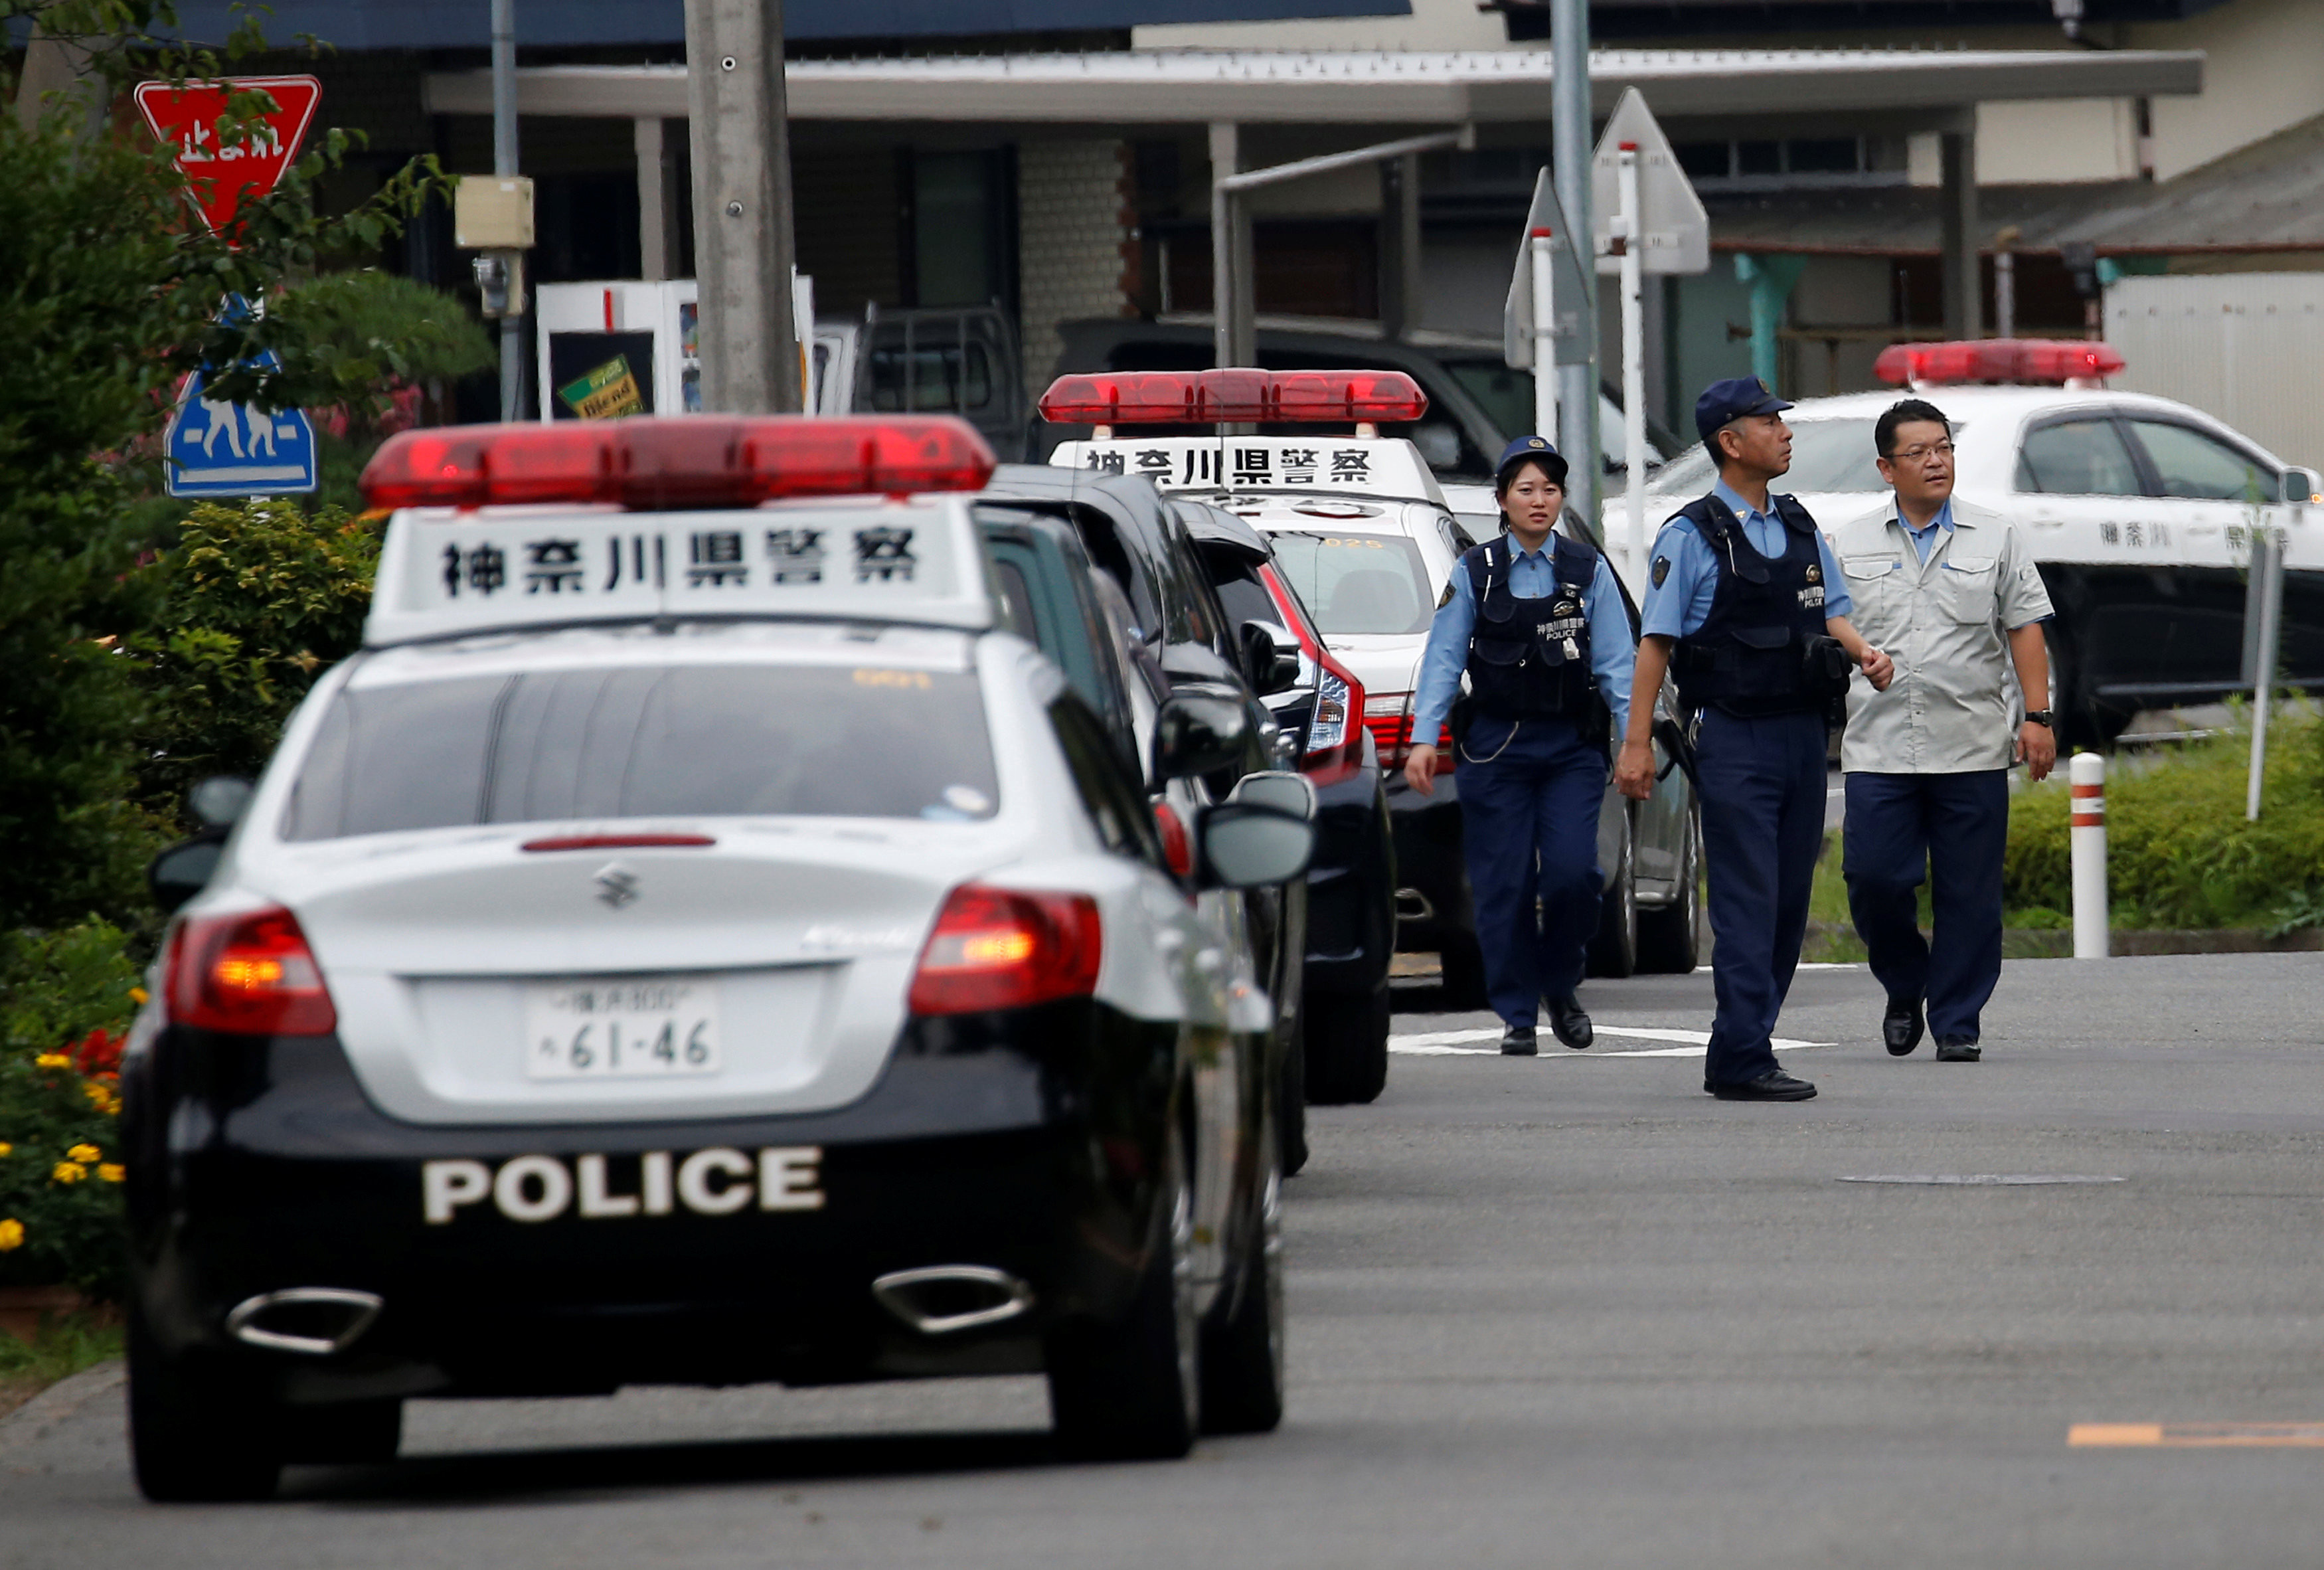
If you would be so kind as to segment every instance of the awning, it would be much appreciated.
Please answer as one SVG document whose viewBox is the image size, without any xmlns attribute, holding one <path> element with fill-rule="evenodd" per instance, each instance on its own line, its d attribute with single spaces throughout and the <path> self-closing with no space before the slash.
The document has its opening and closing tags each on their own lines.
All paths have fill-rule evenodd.
<svg viewBox="0 0 2324 1570">
<path fill-rule="evenodd" d="M 790 115 L 797 120 L 1130 127 L 1214 122 L 1448 125 L 1548 120 L 1553 66 L 1547 51 L 1156 51 L 976 57 L 795 60 L 788 68 Z M 2200 93 L 2205 59 L 2199 51 L 1600 51 L 1591 54 L 1592 104 L 1602 113 L 1635 85 L 1661 118 L 1742 115 L 1884 115 L 1959 109 L 1985 101 L 2127 97 Z M 612 118 L 684 117 L 687 112 L 687 72 L 683 66 L 559 66 L 519 70 L 519 112 L 533 115 Z M 433 72 L 426 79 L 427 106 L 436 114 L 490 114 L 488 71 Z"/>
</svg>

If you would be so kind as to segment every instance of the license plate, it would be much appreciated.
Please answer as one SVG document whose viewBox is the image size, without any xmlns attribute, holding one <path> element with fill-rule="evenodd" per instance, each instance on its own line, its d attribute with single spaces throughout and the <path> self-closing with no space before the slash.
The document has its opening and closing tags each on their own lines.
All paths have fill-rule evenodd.
<svg viewBox="0 0 2324 1570">
<path fill-rule="evenodd" d="M 700 977 L 637 976 L 534 984 L 527 990 L 525 1067 L 528 1076 L 538 1079 L 645 1078 L 716 1074 L 721 1063 L 721 1022 L 716 982 Z"/>
</svg>

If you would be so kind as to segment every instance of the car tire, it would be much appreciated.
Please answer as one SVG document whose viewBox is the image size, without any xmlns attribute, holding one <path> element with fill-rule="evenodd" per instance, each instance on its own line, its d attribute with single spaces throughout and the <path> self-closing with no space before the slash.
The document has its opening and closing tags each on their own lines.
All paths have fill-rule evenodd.
<svg viewBox="0 0 2324 1570">
<path fill-rule="evenodd" d="M 130 1438 L 135 1480 L 143 1497 L 156 1502 L 258 1501 L 275 1492 L 282 1465 L 279 1405 L 253 1381 L 195 1355 L 172 1356 L 162 1350 L 133 1306 L 128 1328 Z"/>
<path fill-rule="evenodd" d="M 1440 947 L 1441 1005 L 1445 1011 L 1473 1011 L 1489 1007 L 1480 946 L 1473 933 L 1449 934 Z"/>
<path fill-rule="evenodd" d="M 1306 1042 L 1310 1039 L 1309 1015 L 1315 999 L 1303 998 L 1283 1053 L 1279 1081 L 1276 1088 L 1274 1121 L 1283 1174 L 1287 1177 L 1303 1169 L 1310 1155 L 1306 1131 L 1307 1082 Z"/>
<path fill-rule="evenodd" d="M 1637 921 L 1637 970 L 1654 974 L 1690 974 L 1699 965 L 1702 915 L 1701 842 L 1699 820 L 1691 810 L 1686 820 L 1678 878 L 1672 899 L 1663 907 L 1639 911 Z"/>
<path fill-rule="evenodd" d="M 286 1462 L 326 1464 L 373 1464 L 393 1461 L 400 1446 L 404 1405 L 399 1399 L 345 1403 L 316 1408 L 289 1408 L 285 1412 L 283 1452 Z"/>
<path fill-rule="evenodd" d="M 1385 984 L 1371 993 L 1323 994 L 1309 998 L 1307 1095 L 1316 1104 L 1366 1104 L 1377 1099 L 1385 1085 L 1388 1071 L 1388 1042 L 1391 1020 L 1389 993 Z"/>
<path fill-rule="evenodd" d="M 1639 914 L 1637 900 L 1635 856 L 1635 830 L 1626 812 L 1616 873 L 1602 895 L 1599 928 L 1588 948 L 1588 974 L 1600 978 L 1621 979 L 1632 975 L 1637 967 Z"/>
<path fill-rule="evenodd" d="M 1060 1327 L 1051 1337 L 1046 1358 L 1053 1424 L 1060 1449 L 1077 1458 L 1111 1460 L 1181 1458 L 1190 1451 L 1199 1422 L 1199 1325 L 1194 1307 L 1193 1253 L 1194 1224 L 1193 1197 L 1183 1139 L 1174 1131 L 1165 1142 L 1161 1227 L 1126 1314 L 1113 1323 L 1078 1321 Z"/>
<path fill-rule="evenodd" d="M 1244 1257 L 1231 1296 L 1224 1295 L 1203 1325 L 1200 1359 L 1201 1427 L 1207 1434 L 1268 1433 L 1279 1426 L 1284 1411 L 1286 1314 L 1282 1270 L 1282 1167 L 1273 1149 L 1263 1150 L 1253 1196 L 1253 1213 L 1244 1235 Z"/>
</svg>

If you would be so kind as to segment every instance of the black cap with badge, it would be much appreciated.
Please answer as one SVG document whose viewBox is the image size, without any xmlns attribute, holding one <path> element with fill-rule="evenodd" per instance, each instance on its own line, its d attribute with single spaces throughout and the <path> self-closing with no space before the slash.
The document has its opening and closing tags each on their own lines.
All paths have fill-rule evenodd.
<svg viewBox="0 0 2324 1570">
<path fill-rule="evenodd" d="M 1776 397 L 1758 377 L 1740 377 L 1715 382 L 1701 394 L 1694 411 L 1699 435 L 1707 442 L 1720 430 L 1735 420 L 1748 416 L 1780 412 L 1794 406 Z"/>
<path fill-rule="evenodd" d="M 1568 462 L 1547 439 L 1536 434 L 1517 437 L 1505 448 L 1496 468 L 1496 492 L 1506 492 L 1514 470 L 1518 465 L 1528 462 L 1539 465 L 1553 484 L 1563 489 L 1569 470 Z"/>
</svg>

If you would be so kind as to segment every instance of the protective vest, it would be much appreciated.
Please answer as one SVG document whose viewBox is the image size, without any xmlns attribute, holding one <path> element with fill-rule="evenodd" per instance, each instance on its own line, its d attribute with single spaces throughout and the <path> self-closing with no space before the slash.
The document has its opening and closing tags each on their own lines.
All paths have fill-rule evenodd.
<svg viewBox="0 0 2324 1570">
<path fill-rule="evenodd" d="M 1549 596 L 1520 599 L 1508 587 L 1514 552 L 1507 534 L 1469 550 L 1462 559 L 1478 606 L 1466 665 L 1474 712 L 1502 721 L 1563 717 L 1578 721 L 1585 731 L 1602 721 L 1608 711 L 1598 692 L 1591 659 L 1590 630 L 1582 596 L 1593 580 L 1599 554 L 1591 547 L 1561 535 L 1551 536 L 1554 586 Z"/>
<path fill-rule="evenodd" d="M 1770 503 L 1784 529 L 1784 551 L 1771 560 L 1753 546 L 1736 514 L 1713 495 L 1693 501 L 1677 514 L 1692 522 L 1720 562 L 1712 603 L 1702 627 L 1678 640 L 1673 667 L 1683 704 L 1692 710 L 1711 705 L 1740 717 L 1829 710 L 1836 696 L 1844 702 L 1849 662 L 1837 642 L 1826 633 L 1826 592 L 1814 521 L 1794 496 L 1775 495 Z"/>
</svg>

